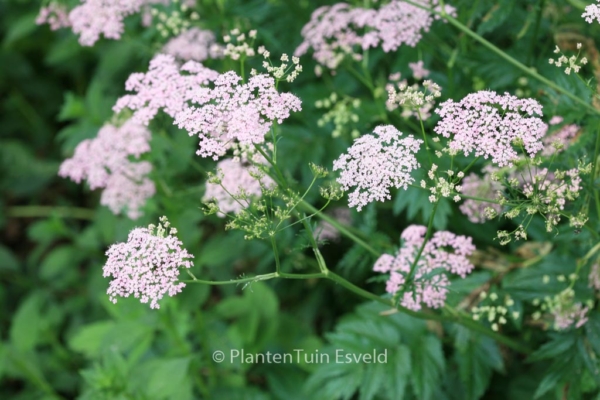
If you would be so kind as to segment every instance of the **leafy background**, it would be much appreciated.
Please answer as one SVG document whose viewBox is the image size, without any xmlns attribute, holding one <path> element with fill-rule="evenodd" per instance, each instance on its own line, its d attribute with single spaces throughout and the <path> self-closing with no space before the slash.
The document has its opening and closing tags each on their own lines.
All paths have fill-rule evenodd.
<svg viewBox="0 0 600 400">
<path fill-rule="evenodd" d="M 258 282 L 243 290 L 238 286 L 211 287 L 190 285 L 177 297 L 163 300 L 161 310 L 152 310 L 131 298 L 112 305 L 105 294 L 108 283 L 101 273 L 108 245 L 125 240 L 130 229 L 156 221 L 158 216 L 167 215 L 195 260 L 195 276 L 223 280 L 272 270 L 273 257 L 266 243 L 244 240 L 242 234 L 223 230 L 223 220 L 205 216 L 199 208 L 205 171 L 214 165 L 195 156 L 195 140 L 159 121 L 153 130 L 151 158 L 158 192 L 145 208 L 145 216 L 134 222 L 99 207 L 99 193 L 57 177 L 58 167 L 82 139 L 92 137 L 112 115 L 111 107 L 124 90 L 124 82 L 131 72 L 144 70 L 161 41 L 155 29 L 141 30 L 138 16 L 127 19 L 127 33 L 121 41 L 100 40 L 93 48 L 82 48 L 69 30 L 53 31 L 34 22 L 40 6 L 38 1 L 8 0 L 0 3 L 0 85 L 2 126 L 0 136 L 0 228 L 0 397 L 15 399 L 81 398 L 86 399 L 295 399 L 471 399 L 592 398 L 600 383 L 596 353 L 600 354 L 600 316 L 594 311 L 585 329 L 560 333 L 547 332 L 520 319 L 506 328 L 507 333 L 537 349 L 532 357 L 514 352 L 461 326 L 417 319 L 398 313 L 383 317 L 380 305 L 368 303 L 330 282 L 314 280 Z M 423 59 L 442 88 L 444 98 L 460 98 L 473 90 L 524 91 L 540 98 L 548 115 L 558 114 L 573 122 L 583 118 L 583 110 L 534 81 L 521 79 L 523 74 L 449 26 L 438 21 L 416 49 L 404 47 L 394 53 L 372 52 L 369 66 L 376 82 L 383 86 L 390 72 L 408 73 L 407 63 Z M 459 19 L 510 54 L 577 95 L 587 96 L 583 86 L 546 63 L 555 43 L 555 36 L 568 27 L 592 38 L 599 30 L 582 23 L 580 3 L 544 0 L 505 0 L 494 2 L 462 0 L 452 3 L 459 9 Z M 577 235 L 568 229 L 557 238 L 545 233 L 542 225 L 529 232 L 534 241 L 530 248 L 501 248 L 491 239 L 504 222 L 476 225 L 465 222 L 454 203 L 441 203 L 434 227 L 474 236 L 489 262 L 479 264 L 476 272 L 452 288 L 454 304 L 497 274 L 499 268 L 539 254 L 544 243 L 553 241 L 549 254 L 532 267 L 511 269 L 497 290 L 511 295 L 526 313 L 527 301 L 553 288 L 539 285 L 542 275 L 571 272 L 574 258 L 582 258 L 593 239 L 585 232 Z M 304 74 L 288 88 L 303 100 L 303 110 L 286 122 L 280 153 L 286 155 L 286 167 L 300 184 L 310 181 L 308 161 L 327 165 L 352 143 L 349 134 L 331 138 L 332 124 L 318 125 L 322 111 L 314 105 L 333 91 L 364 100 L 357 112 L 365 131 L 382 122 L 368 91 L 343 68 L 334 76 L 315 77 L 313 60 L 303 57 Z M 259 29 L 259 39 L 272 53 L 291 52 L 301 41 L 300 30 L 321 1 L 272 0 L 268 1 L 199 0 L 202 27 L 221 33 L 235 27 Z M 397 244 L 399 233 L 410 223 L 425 223 L 432 208 L 420 191 L 409 191 L 389 202 L 351 214 L 356 228 L 372 238 L 372 244 L 383 251 Z M 268 364 L 214 363 L 212 351 L 242 348 L 248 353 L 305 351 L 332 354 L 339 348 L 357 354 L 388 349 L 387 364 Z M 382 283 L 370 280 L 373 258 L 345 240 L 323 247 L 324 257 L 337 273 L 373 292 L 382 293 Z M 283 269 L 306 271 L 315 264 L 299 233 L 288 229 L 281 239 Z M 585 153 L 592 137 L 583 137 L 573 151 L 573 158 Z M 400 129 L 410 131 L 414 126 L 397 119 Z M 316 194 L 310 194 L 312 203 L 321 202 Z"/>
</svg>

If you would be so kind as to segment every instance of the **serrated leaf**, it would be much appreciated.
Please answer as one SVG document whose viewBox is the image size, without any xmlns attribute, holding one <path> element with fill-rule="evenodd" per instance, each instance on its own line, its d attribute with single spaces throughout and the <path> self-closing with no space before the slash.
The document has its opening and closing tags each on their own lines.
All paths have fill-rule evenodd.
<svg viewBox="0 0 600 400">
<path fill-rule="evenodd" d="M 428 335 L 421 338 L 416 345 L 411 347 L 411 361 L 412 369 L 411 380 L 413 389 L 416 395 L 420 399 L 430 399 L 440 384 L 440 380 L 445 364 L 441 343 L 438 338 Z"/>
<path fill-rule="evenodd" d="M 359 399 L 364 400 L 372 400 L 382 387 L 386 378 L 385 374 L 386 370 L 385 364 L 375 362 L 377 363 L 369 364 L 365 365 L 365 370 L 361 384 L 360 389 L 360 394 Z"/>
</svg>

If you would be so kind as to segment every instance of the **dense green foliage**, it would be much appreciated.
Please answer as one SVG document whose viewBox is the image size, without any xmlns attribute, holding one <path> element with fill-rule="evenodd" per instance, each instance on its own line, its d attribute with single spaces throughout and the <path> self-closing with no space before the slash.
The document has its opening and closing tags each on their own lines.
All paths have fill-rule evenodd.
<svg viewBox="0 0 600 400">
<path fill-rule="evenodd" d="M 94 137 L 103 124 L 113 118 L 112 105 L 124 92 L 124 82 L 132 72 L 147 71 L 149 61 L 165 42 L 155 27 L 141 28 L 139 15 L 128 17 L 125 36 L 119 41 L 101 39 L 92 47 L 81 47 L 71 30 L 52 31 L 34 23 L 41 4 L 28 0 L 6 0 L 0 3 L 0 83 L 2 127 L 0 137 L 0 328 L 0 398 L 25 399 L 79 398 L 86 399 L 395 399 L 588 399 L 600 394 L 600 315 L 597 291 L 587 285 L 590 268 L 599 256 L 598 176 L 584 176 L 584 194 L 574 203 L 573 210 L 586 209 L 589 220 L 583 229 L 573 229 L 568 223 L 558 224 L 558 232 L 547 233 L 542 219 L 532 221 L 527 230 L 529 241 L 499 245 L 495 231 L 515 228 L 514 222 L 502 217 L 481 225 L 469 222 L 450 198 L 439 200 L 432 227 L 474 237 L 478 251 L 473 258 L 475 272 L 452 283 L 447 308 L 412 315 L 366 299 L 329 279 L 275 279 L 245 284 L 213 286 L 189 283 L 180 295 L 162 300 L 158 311 L 132 297 L 112 304 L 106 294 L 108 279 L 101 277 L 107 247 L 126 240 L 130 229 L 156 222 L 159 216 L 167 215 L 187 250 L 195 256 L 193 274 L 203 280 L 223 281 L 273 272 L 276 259 L 269 241 L 245 240 L 243 231 L 225 230 L 224 219 L 203 213 L 201 200 L 207 171 L 214 170 L 214 161 L 196 156 L 197 139 L 177 130 L 164 114 L 152 122 L 151 152 L 143 156 L 153 164 L 152 178 L 158 190 L 137 221 L 115 215 L 99 204 L 99 193 L 57 176 L 59 166 L 83 139 Z M 278 149 L 288 179 L 303 192 L 313 178 L 308 162 L 331 168 L 332 162 L 351 145 L 354 128 L 365 134 L 381 123 L 393 123 L 400 131 L 421 134 L 419 123 L 383 109 L 387 76 L 396 70 L 409 77 L 408 63 L 422 60 L 443 90 L 441 99 L 460 99 L 476 90 L 487 89 L 535 98 L 543 104 L 546 121 L 555 114 L 583 127 L 578 137 L 558 163 L 565 168 L 591 162 L 597 175 L 598 152 L 594 153 L 600 120 L 587 85 L 595 89 L 598 65 L 589 65 L 582 70 L 583 81 L 548 63 L 556 44 L 569 50 L 579 40 L 592 47 L 600 26 L 582 21 L 583 4 L 574 0 L 504 0 L 497 2 L 456 0 L 457 20 L 504 52 L 586 103 L 588 108 L 517 67 L 450 23 L 436 22 L 415 48 L 403 46 L 396 52 L 371 51 L 365 63 L 344 62 L 335 74 L 314 75 L 315 63 L 308 54 L 301 59 L 304 71 L 295 82 L 280 85 L 302 99 L 302 110 L 283 123 Z M 198 0 L 199 24 L 220 36 L 234 28 L 258 30 L 258 41 L 274 54 L 291 53 L 302 40 L 300 31 L 321 2 L 309 0 Z M 427 224 L 434 205 L 427 200 L 428 190 L 393 190 L 391 201 L 371 204 L 359 213 L 352 209 L 352 231 L 378 253 L 391 253 L 398 245 L 400 232 L 409 224 Z M 319 246 L 329 269 L 353 284 L 376 295 L 384 295 L 384 284 L 372 271 L 376 256 L 347 237 Z M 566 287 L 559 277 L 577 273 L 576 299 L 592 301 L 586 325 L 558 332 L 537 316 L 536 299 L 557 295 Z M 316 228 L 318 219 L 282 231 L 277 238 L 281 271 L 309 274 L 320 270 L 306 230 Z M 349 354 L 386 353 L 387 363 L 334 362 L 248 363 L 227 358 L 237 348 L 248 354 L 302 352 L 335 358 L 337 349 Z M 478 302 L 481 291 L 513 299 L 515 315 L 496 333 L 487 321 L 473 321 L 468 309 Z M 358 117 L 333 138 L 334 122 L 318 123 L 326 111 L 319 102 L 335 92 L 339 98 L 360 99 L 360 106 L 352 109 Z M 221 72 L 240 67 L 231 60 L 208 60 L 205 65 Z M 356 75 L 363 64 L 380 92 L 378 97 Z M 304 199 L 318 208 L 326 203 L 314 189 Z M 212 360 L 215 350 L 227 355 L 223 363 Z M 430 133 L 436 116 L 424 123 Z M 334 206 L 347 205 L 345 197 Z"/>
</svg>

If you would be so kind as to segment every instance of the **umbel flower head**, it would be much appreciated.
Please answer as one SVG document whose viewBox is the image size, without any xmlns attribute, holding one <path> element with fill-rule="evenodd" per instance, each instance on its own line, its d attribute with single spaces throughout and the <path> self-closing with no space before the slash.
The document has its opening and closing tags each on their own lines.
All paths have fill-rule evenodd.
<svg viewBox="0 0 600 400">
<path fill-rule="evenodd" d="M 253 75 L 247 83 L 242 82 L 242 78 L 232 71 L 221 74 L 209 69 L 194 61 L 189 61 L 180 68 L 173 56 L 161 54 L 154 57 L 147 73 L 132 74 L 126 82 L 126 89 L 136 93 L 123 96 L 117 102 L 113 109 L 118 112 L 125 108 L 134 110 L 133 118 L 143 124 L 148 124 L 160 110 L 171 116 L 178 127 L 186 130 L 190 136 L 197 135 L 200 140 L 198 155 L 218 160 L 234 143 L 249 144 L 261 144 L 274 123 L 281 123 L 290 116 L 291 111 L 301 111 L 301 99 L 290 93 L 279 93 L 275 86 L 275 80 L 267 74 Z"/>
<path fill-rule="evenodd" d="M 206 191 L 203 197 L 203 201 L 214 201 L 219 209 L 219 216 L 224 217 L 226 213 L 232 213 L 237 214 L 248 207 L 253 200 L 261 197 L 263 192 L 263 188 L 271 188 L 275 186 L 275 182 L 257 167 L 241 159 L 223 159 L 217 165 L 218 174 L 206 183 Z M 262 159 L 257 162 L 267 162 Z"/>
<path fill-rule="evenodd" d="M 412 136 L 402 137 L 403 134 L 391 125 L 377 127 L 373 131 L 374 135 L 367 134 L 356 139 L 346 154 L 342 154 L 333 164 L 333 170 L 341 170 L 340 175 L 337 180 L 345 191 L 355 188 L 349 195 L 349 207 L 356 207 L 359 212 L 369 202 L 391 200 L 390 187 L 405 188 L 414 181 L 411 175 L 411 171 L 419 167 L 415 154 L 417 153 L 423 141 Z"/>
<path fill-rule="evenodd" d="M 456 274 L 463 278 L 475 268 L 467 258 L 475 249 L 470 237 L 456 235 L 447 231 L 436 232 L 426 244 L 411 276 L 411 269 L 418 251 L 422 245 L 427 230 L 425 226 L 411 225 L 402 232 L 401 237 L 403 244 L 395 256 L 384 254 L 376 261 L 373 270 L 378 272 L 391 274 L 386 286 L 386 291 L 392 294 L 403 293 L 400 302 L 402 306 L 418 312 L 424 304 L 432 308 L 441 308 L 444 304 L 450 283 L 448 273 Z M 452 249 L 453 253 L 445 250 Z"/>
<path fill-rule="evenodd" d="M 434 19 L 432 14 L 424 9 L 402 1 L 393 0 L 377 10 L 355 7 L 342 3 L 320 7 L 313 12 L 311 19 L 302 29 L 304 40 L 295 52 L 296 57 L 306 53 L 310 47 L 314 50 L 314 57 L 319 64 L 334 70 L 344 59 L 348 55 L 358 60 L 363 56 L 359 52 L 380 46 L 386 52 L 394 51 L 403 44 L 413 47 L 420 41 L 423 32 L 428 31 Z M 435 0 L 414 0 L 424 6 L 439 7 L 439 2 Z M 454 8 L 446 5 L 445 11 L 450 14 L 454 13 Z"/>
<path fill-rule="evenodd" d="M 500 95 L 492 91 L 480 91 L 468 95 L 457 103 L 450 99 L 443 103 L 435 111 L 441 118 L 434 130 L 438 134 L 450 139 L 448 144 L 450 151 L 457 153 L 462 151 L 466 156 L 473 154 L 487 158 L 491 158 L 493 163 L 501 167 L 510 166 L 519 156 L 512 146 L 522 146 L 529 156 L 533 156 L 543 148 L 542 140 L 547 130 L 547 125 L 539 118 L 542 114 L 542 105 L 535 100 L 531 99 L 520 99 L 507 93 Z"/>
<path fill-rule="evenodd" d="M 190 259 L 194 257 L 182 247 L 182 242 L 174 236 L 177 232 L 175 228 L 169 228 L 170 225 L 166 217 L 162 217 L 158 226 L 150 225 L 146 228 L 136 228 L 130 232 L 127 242 L 112 245 L 107 252 L 108 259 L 103 269 L 103 277 L 112 277 L 107 293 L 113 303 L 117 303 L 117 297 L 128 297 L 132 294 L 143 303 L 150 303 L 151 308 L 160 308 L 158 301 L 166 294 L 173 296 L 180 292 L 185 286 L 184 282 L 178 282 L 179 268 L 189 268 L 194 265 Z"/>
<path fill-rule="evenodd" d="M 136 219 L 142 214 L 140 210 L 148 199 L 154 195 L 155 191 L 154 183 L 147 177 L 153 167 L 148 161 L 130 160 L 131 156 L 137 159 L 140 155 L 149 151 L 150 131 L 144 126 L 139 124 L 132 120 L 128 120 L 120 128 L 109 124 L 102 127 L 95 138 L 85 140 L 76 147 L 73 157 L 66 160 L 61 164 L 59 171 L 60 176 L 69 178 L 78 183 L 86 179 L 91 189 L 104 188 L 100 202 L 110 208 L 113 213 L 117 214 L 126 209 L 129 218 Z"/>
</svg>

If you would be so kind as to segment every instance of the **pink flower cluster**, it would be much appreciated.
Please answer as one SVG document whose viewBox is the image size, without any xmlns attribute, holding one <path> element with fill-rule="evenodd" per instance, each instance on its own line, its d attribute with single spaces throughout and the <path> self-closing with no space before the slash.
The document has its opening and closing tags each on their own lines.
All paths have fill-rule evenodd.
<svg viewBox="0 0 600 400">
<path fill-rule="evenodd" d="M 408 63 L 408 65 L 412 72 L 412 74 L 415 80 L 421 80 L 429 76 L 430 73 L 431 72 L 424 67 L 424 62 L 421 60 L 415 63 Z"/>
<path fill-rule="evenodd" d="M 582 15 L 582 19 L 583 17 L 587 22 L 591 24 L 595 20 L 599 22 L 600 24 L 600 7 L 596 4 L 590 4 L 585 7 L 585 11 Z M 600 2 L 600 0 L 597 1 Z"/>
<path fill-rule="evenodd" d="M 187 130 L 190 135 L 197 135 L 200 139 L 200 149 L 196 152 L 203 157 L 211 157 L 215 160 L 222 156 L 233 143 L 256 144 L 264 142 L 264 135 L 268 133 L 274 122 L 281 123 L 290 116 L 291 111 L 301 111 L 301 99 L 290 93 L 279 93 L 275 87 L 275 80 L 271 77 L 263 74 L 252 76 L 247 83 L 242 83 L 242 78 L 232 71 L 220 74 L 191 60 L 179 68 L 173 56 L 167 55 L 158 55 L 151 61 L 149 72 L 132 74 L 126 83 L 126 89 L 137 93 L 124 96 L 118 100 L 114 108 L 116 112 L 128 107 L 135 111 L 133 118 L 146 125 L 160 109 L 172 117 L 178 127 Z"/>
<path fill-rule="evenodd" d="M 123 19 L 132 14 L 138 13 L 144 4 L 157 2 L 156 1 L 140 0 L 83 0 L 81 4 L 72 9 L 69 15 L 73 32 L 79 35 L 79 42 L 84 46 L 91 46 L 99 39 L 101 35 L 109 39 L 120 39 L 124 29 Z"/>
<path fill-rule="evenodd" d="M 512 145 L 522 146 L 529 155 L 533 156 L 543 149 L 542 138 L 547 130 L 547 126 L 538 116 L 542 116 L 542 106 L 534 99 L 520 99 L 507 93 L 500 95 L 492 91 L 480 91 L 468 95 L 457 103 L 450 99 L 443 103 L 435 111 L 441 118 L 434 130 L 438 134 L 450 139 L 449 144 L 450 151 L 462 152 L 467 156 L 472 153 L 485 158 L 491 158 L 493 163 L 499 166 L 510 166 L 519 157 Z"/>
<path fill-rule="evenodd" d="M 461 193 L 467 196 L 483 198 L 492 200 L 496 200 L 498 191 L 502 191 L 502 187 L 499 182 L 492 180 L 488 173 L 483 179 L 478 175 L 471 173 L 462 180 L 461 184 L 462 188 Z M 484 202 L 471 199 L 466 199 L 459 208 L 462 213 L 466 215 L 471 222 L 476 223 L 484 223 L 487 219 L 485 216 L 485 209 L 489 207 L 493 209 L 496 213 L 500 213 L 503 207 L 499 204 Z"/>
<path fill-rule="evenodd" d="M 585 324 L 588 320 L 587 314 L 589 310 L 589 307 L 584 307 L 582 303 L 575 303 L 567 307 L 560 307 L 552 311 L 554 318 L 554 323 L 555 329 L 560 330 L 564 330 L 574 325 L 575 328 L 579 328 Z"/>
<path fill-rule="evenodd" d="M 199 62 L 209 59 L 221 58 L 223 55 L 223 47 L 219 45 L 215 42 L 215 36 L 213 32 L 206 30 L 202 30 L 198 28 L 190 28 L 168 42 L 163 48 L 163 53 L 172 55 L 177 58 L 186 61 L 193 60 Z"/>
<path fill-rule="evenodd" d="M 391 125 L 375 127 L 373 135 L 368 134 L 355 139 L 347 154 L 342 154 L 333 164 L 333 170 L 341 170 L 340 175 L 337 180 L 346 192 L 355 186 L 354 191 L 349 194 L 349 207 L 357 207 L 358 212 L 370 202 L 391 200 L 390 187 L 406 189 L 408 185 L 414 182 L 410 172 L 420 166 L 415 156 L 423 141 L 412 136 L 401 138 L 403 134 Z"/>
<path fill-rule="evenodd" d="M 116 113 L 128 108 L 134 111 L 133 119 L 142 124 L 147 125 L 157 114 L 161 110 L 173 118 L 186 107 L 192 91 L 197 87 L 205 85 L 217 79 L 219 73 L 207 68 L 196 62 L 190 61 L 180 67 L 172 55 L 157 54 L 150 62 L 148 73 L 134 73 L 130 75 L 125 84 L 125 90 L 136 93 L 120 97 L 113 108 Z"/>
<path fill-rule="evenodd" d="M 217 215 L 224 217 L 226 213 L 232 213 L 236 214 L 247 208 L 253 198 L 260 198 L 262 195 L 262 187 L 274 187 L 274 182 L 269 176 L 263 176 L 258 179 L 256 178 L 262 174 L 256 168 L 240 160 L 228 159 L 224 159 L 217 164 L 218 175 L 220 179 L 220 184 L 208 182 L 206 184 L 206 191 L 203 197 L 203 201 L 215 201 L 220 211 Z"/>
<path fill-rule="evenodd" d="M 86 179 L 91 189 L 104 188 L 101 198 L 101 204 L 109 207 L 113 213 L 117 214 L 125 208 L 130 219 L 137 219 L 141 214 L 140 208 L 145 204 L 146 200 L 154 195 L 155 191 L 154 183 L 147 176 L 153 168 L 148 161 L 130 161 L 131 156 L 137 159 L 140 155 L 149 151 L 150 132 L 143 126 L 129 120 L 120 127 L 105 125 L 98 133 L 96 138 L 85 140 L 76 147 L 73 157 L 66 160 L 61 164 L 59 171 L 60 176 L 69 178 L 78 183 Z"/>
<path fill-rule="evenodd" d="M 543 138 L 543 142 L 544 148 L 541 154 L 544 156 L 552 156 L 553 154 L 561 152 L 568 148 L 571 143 L 577 134 L 580 130 L 580 127 L 574 124 L 566 124 L 556 131 L 550 134 Z"/>
<path fill-rule="evenodd" d="M 36 24 L 41 25 L 46 23 L 49 24 L 51 30 L 57 30 L 61 28 L 65 28 L 71 26 L 68 15 L 68 9 L 62 4 L 55 2 L 50 2 L 47 7 L 42 7 L 36 19 Z"/>
<path fill-rule="evenodd" d="M 475 248 L 470 237 L 456 235 L 447 231 L 436 232 L 426 244 L 414 270 L 413 277 L 409 276 L 418 251 L 423 244 L 427 228 L 419 225 L 411 225 L 402 232 L 401 237 L 403 244 L 395 256 L 384 254 L 376 261 L 373 271 L 390 274 L 386 287 L 388 293 L 395 294 L 400 291 L 403 293 L 400 302 L 402 306 L 418 312 L 424 304 L 431 308 L 439 308 L 444 305 L 450 283 L 448 275 L 450 273 L 458 275 L 463 278 L 472 271 L 474 267 L 466 257 L 473 253 Z M 447 251 L 450 247 L 454 252 Z"/>
<path fill-rule="evenodd" d="M 347 54 L 357 59 L 361 57 L 359 53 L 355 53 L 356 48 L 364 50 L 381 46 L 385 52 L 395 51 L 398 47 L 404 44 L 414 47 L 420 40 L 423 32 L 427 32 L 434 19 L 431 13 L 426 10 L 399 0 L 393 0 L 378 10 L 353 7 L 345 3 L 339 3 L 332 6 L 323 6 L 314 11 L 309 22 L 301 29 L 304 40 L 294 53 L 297 57 L 305 54 L 311 47 L 314 51 L 314 58 L 322 65 L 335 70 Z M 426 7 L 433 7 L 438 6 L 438 1 L 414 0 Z M 446 5 L 446 12 L 451 13 L 455 12 L 452 7 Z"/>
<path fill-rule="evenodd" d="M 247 83 L 242 83 L 242 78 L 232 71 L 220 75 L 214 82 L 213 88 L 201 87 L 196 87 L 188 94 L 191 106 L 185 107 L 183 111 L 175 116 L 175 123 L 181 128 L 187 130 L 190 135 L 197 134 L 200 139 L 200 148 L 197 153 L 203 157 L 211 156 L 215 159 L 224 154 L 231 143 L 236 142 L 242 144 L 258 144 L 264 142 L 264 137 L 269 131 L 275 121 L 280 124 L 290 116 L 291 111 L 301 111 L 301 99 L 290 93 L 279 93 L 276 88 L 274 78 L 265 74 L 253 75 Z"/>
<path fill-rule="evenodd" d="M 112 277 L 107 293 L 113 303 L 117 303 L 117 297 L 128 297 L 132 295 L 143 303 L 150 303 L 150 307 L 154 309 L 160 308 L 158 301 L 166 294 L 173 296 L 182 291 L 185 283 L 178 283 L 179 267 L 191 268 L 193 255 L 189 254 L 186 249 L 182 248 L 182 242 L 175 237 L 176 230 L 170 229 L 167 235 L 168 221 L 164 220 L 165 226 L 137 228 L 130 232 L 127 242 L 112 245 L 107 252 L 108 259 L 103 268 L 103 277 Z"/>
</svg>

